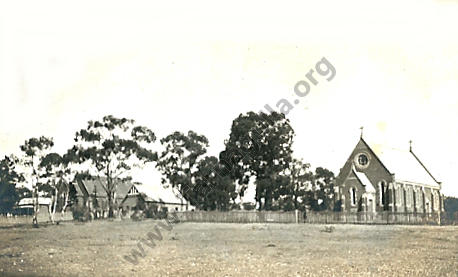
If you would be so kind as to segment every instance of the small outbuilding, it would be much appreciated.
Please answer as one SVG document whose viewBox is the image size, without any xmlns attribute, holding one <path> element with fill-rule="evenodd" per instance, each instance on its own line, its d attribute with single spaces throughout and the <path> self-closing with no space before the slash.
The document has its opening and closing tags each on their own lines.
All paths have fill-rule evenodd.
<svg viewBox="0 0 458 277">
<path fill-rule="evenodd" d="M 35 198 L 24 198 L 19 201 L 16 207 L 16 209 L 15 213 L 19 215 L 32 215 L 34 212 L 34 204 L 36 200 Z M 52 203 L 51 198 L 47 197 L 38 197 L 39 211 L 40 214 L 48 215 L 51 204 Z"/>
</svg>

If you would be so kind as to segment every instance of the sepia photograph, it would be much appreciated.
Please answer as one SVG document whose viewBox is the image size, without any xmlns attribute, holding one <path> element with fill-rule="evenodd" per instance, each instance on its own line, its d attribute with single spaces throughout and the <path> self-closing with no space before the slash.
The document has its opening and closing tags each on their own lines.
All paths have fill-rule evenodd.
<svg viewBox="0 0 458 277">
<path fill-rule="evenodd" d="M 114 1 L 0 0 L 0 276 L 199 276 L 422 276 L 458 276 L 458 20 L 458 0 L 351 1 L 145 1 Z"/>
</svg>

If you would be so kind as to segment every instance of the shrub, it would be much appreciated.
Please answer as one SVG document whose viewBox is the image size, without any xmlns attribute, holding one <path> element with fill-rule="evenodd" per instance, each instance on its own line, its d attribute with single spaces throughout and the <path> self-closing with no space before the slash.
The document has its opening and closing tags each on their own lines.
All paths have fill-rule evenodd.
<svg viewBox="0 0 458 277">
<path fill-rule="evenodd" d="M 145 213 L 146 218 L 159 219 L 163 219 L 167 218 L 168 213 L 167 210 L 163 209 L 158 209 L 158 206 L 156 205 L 151 205 L 146 209 L 144 215 Z"/>
<path fill-rule="evenodd" d="M 135 221 L 140 221 L 144 219 L 145 217 L 145 216 L 142 210 L 137 210 L 132 214 L 131 219 Z"/>
<path fill-rule="evenodd" d="M 158 212 L 156 220 L 157 219 L 166 219 L 168 215 L 168 214 L 167 210 L 162 210 Z"/>
<path fill-rule="evenodd" d="M 72 207 L 72 211 L 73 217 L 75 220 L 82 221 L 88 221 L 90 218 L 90 212 L 89 208 L 85 206 L 73 205 Z"/>
<path fill-rule="evenodd" d="M 236 203 L 233 203 L 230 205 L 230 209 L 233 210 L 241 210 L 241 208 L 240 204 Z"/>
<path fill-rule="evenodd" d="M 246 210 L 254 210 L 256 206 L 256 204 L 248 202 L 246 203 L 241 204 L 243 205 L 243 209 Z"/>
<path fill-rule="evenodd" d="M 151 205 L 146 209 L 145 214 L 146 218 L 154 218 L 152 219 L 156 218 L 157 210 L 157 206 L 155 205 Z"/>
</svg>

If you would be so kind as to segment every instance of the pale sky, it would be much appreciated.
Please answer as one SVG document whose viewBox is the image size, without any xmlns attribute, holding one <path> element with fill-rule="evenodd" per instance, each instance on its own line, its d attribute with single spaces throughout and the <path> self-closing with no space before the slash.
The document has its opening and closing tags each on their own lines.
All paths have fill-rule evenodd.
<svg viewBox="0 0 458 277">
<path fill-rule="evenodd" d="M 260 111 L 266 103 L 274 107 L 278 100 L 285 98 L 291 103 L 295 100 L 294 85 L 324 57 L 335 67 L 336 75 L 330 82 L 318 75 L 318 84 L 287 114 L 295 131 L 294 155 L 316 166 L 326 167 L 337 173 L 358 141 L 361 125 L 368 140 L 408 150 L 408 140 L 413 139 L 413 148 L 436 178 L 443 182 L 442 193 L 458 197 L 458 184 L 456 180 L 458 149 L 458 1 L 302 1 L 294 2 L 282 1 L 280 6 L 269 4 L 264 1 L 231 1 L 227 4 L 205 1 L 176 2 L 128 1 L 121 5 L 108 1 L 79 1 L 69 4 L 57 1 L 2 1 L 0 5 L 0 155 L 19 154 L 19 145 L 32 136 L 54 136 L 57 152 L 72 147 L 74 132 L 86 126 L 88 120 L 96 120 L 108 114 L 135 119 L 140 124 L 149 126 L 160 138 L 176 130 L 186 132 L 190 129 L 208 136 L 210 143 L 209 154 L 216 155 L 222 150 L 234 117 L 251 110 Z"/>
</svg>

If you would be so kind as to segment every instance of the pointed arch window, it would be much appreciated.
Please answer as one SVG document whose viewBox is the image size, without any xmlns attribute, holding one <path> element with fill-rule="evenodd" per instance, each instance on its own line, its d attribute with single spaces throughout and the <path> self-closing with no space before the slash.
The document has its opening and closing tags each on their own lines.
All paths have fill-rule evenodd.
<svg viewBox="0 0 458 277">
<path fill-rule="evenodd" d="M 351 205 L 354 206 L 356 205 L 356 188 L 352 187 L 351 189 L 350 187 L 350 195 Z"/>
<path fill-rule="evenodd" d="M 387 188 L 386 181 L 383 180 L 379 182 L 379 202 L 381 206 L 387 205 L 386 204 L 386 190 Z"/>
</svg>

